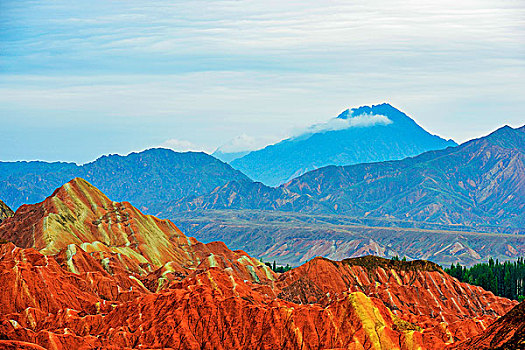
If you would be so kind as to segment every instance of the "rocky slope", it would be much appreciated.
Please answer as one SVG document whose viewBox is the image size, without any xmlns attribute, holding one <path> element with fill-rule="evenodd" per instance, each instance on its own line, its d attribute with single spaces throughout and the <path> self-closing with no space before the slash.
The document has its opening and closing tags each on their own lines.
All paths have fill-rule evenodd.
<svg viewBox="0 0 525 350">
<path fill-rule="evenodd" d="M 7 218 L 10 217 L 14 215 L 14 213 L 4 202 L 0 200 L 0 223 Z"/>
<path fill-rule="evenodd" d="M 85 178 L 117 201 L 128 200 L 141 210 L 153 212 L 158 204 L 179 199 L 186 196 L 204 194 L 230 181 L 244 181 L 249 179 L 228 165 L 204 153 L 187 152 L 180 153 L 165 149 L 152 149 L 124 156 L 116 155 L 103 156 L 92 162 L 82 165 L 72 163 L 22 162 L 0 162 L 0 197 L 14 209 L 23 204 L 41 202 L 56 188 L 76 177 Z"/>
<path fill-rule="evenodd" d="M 262 349 L 315 349 L 319 348 L 374 349 L 442 349 L 448 344 L 465 339 L 480 332 L 497 316 L 511 308 L 514 303 L 478 289 L 464 296 L 457 295 L 474 287 L 461 284 L 431 267 L 395 265 L 388 269 L 357 261 L 347 272 L 311 264 L 307 269 L 310 274 L 294 270 L 282 276 L 275 286 L 264 282 L 251 282 L 238 277 L 230 269 L 217 266 L 203 267 L 186 278 L 154 293 L 134 284 L 128 287 L 102 278 L 101 274 L 72 273 L 60 268 L 53 256 L 45 256 L 34 250 L 17 248 L 9 243 L 0 246 L 1 283 L 15 288 L 2 292 L 0 320 L 0 338 L 12 341 L 24 341 L 50 349 L 109 349 L 138 348 L 237 349 L 258 347 Z M 309 299 L 310 304 L 288 301 L 302 297 L 305 291 L 316 299 Z M 326 261 L 327 264 L 343 266 L 349 263 Z M 428 282 L 433 284 L 425 294 L 420 294 Z M 414 291 L 409 288 L 412 283 L 417 287 Z M 276 298 L 274 292 L 283 298 Z"/>
<path fill-rule="evenodd" d="M 4 221 L 0 226 L 0 238 L 12 242 L 20 247 L 36 249 L 45 255 L 58 255 L 71 272 L 78 272 L 85 264 L 82 260 L 85 252 L 94 257 L 109 270 L 123 270 L 141 276 L 158 273 L 159 283 L 164 283 L 164 277 L 168 276 L 180 278 L 186 276 L 188 272 L 194 270 L 207 259 L 218 260 L 227 256 L 234 261 L 243 261 L 249 264 L 257 278 L 264 279 L 272 275 L 271 271 L 259 261 L 248 257 L 244 252 L 233 253 L 221 243 L 202 244 L 193 238 L 186 237 L 172 222 L 143 214 L 127 202 L 115 202 L 106 197 L 103 193 L 83 179 L 75 178 L 58 189 L 41 203 L 21 206 L 14 216 Z M 251 279 L 251 274 L 246 273 L 244 277 Z M 82 266 L 76 266 L 77 259 Z"/>
<path fill-rule="evenodd" d="M 210 268 L 162 291 L 155 293 L 143 293 L 131 301 L 99 298 L 98 291 L 93 287 L 102 283 L 88 283 L 95 278 L 59 270 L 52 257 L 46 257 L 33 250 L 14 248 L 12 244 L 4 244 L 0 249 L 2 284 L 21 288 L 2 292 L 0 320 L 0 337 L 11 342 L 21 341 L 39 345 L 47 349 L 112 349 L 135 348 L 236 349 L 258 347 L 264 349 L 282 348 L 289 349 L 329 347 L 359 348 L 359 344 L 372 344 L 372 348 L 413 348 L 413 344 L 422 344 L 429 335 L 393 330 L 400 323 L 385 306 L 361 293 L 348 294 L 326 308 L 316 305 L 299 305 L 271 297 L 255 290 L 249 282 L 238 279 L 225 269 Z M 6 279 L 5 270 L 16 278 Z"/>
<path fill-rule="evenodd" d="M 300 135 L 250 153 L 231 162 L 232 167 L 240 170 L 251 178 L 270 186 L 277 186 L 309 171 L 329 165 L 344 165 L 400 159 L 420 154 L 426 151 L 440 149 L 457 145 L 452 140 L 448 141 L 427 132 L 404 113 L 386 103 L 370 107 L 366 106 L 344 111 L 336 118 L 330 121 L 325 125 L 316 125 Z"/>
<path fill-rule="evenodd" d="M 482 323 L 486 325 L 509 309 L 508 299 L 497 297 L 481 288 L 462 283 L 444 273 L 439 265 L 426 261 L 395 261 L 373 256 L 362 257 L 335 261 L 322 258 L 317 258 L 280 276 L 277 285 L 281 291 L 278 297 L 298 303 L 328 303 L 344 292 L 361 292 L 370 297 L 378 298 L 395 314 L 406 321 L 425 329 L 437 327 L 442 323 L 450 325 L 453 336 L 463 332 L 471 332 L 461 336 L 471 336 L 483 329 Z M 461 327 L 463 322 L 471 325 L 473 319 L 481 322 L 473 329 Z"/>
<path fill-rule="evenodd" d="M 490 349 L 501 350 L 506 350 L 521 349 L 525 348 L 525 304 L 523 301 L 502 317 L 492 324 L 489 328 L 472 338 L 459 344 L 455 344 L 450 348 L 465 350 L 486 350 Z"/>
<path fill-rule="evenodd" d="M 146 348 L 223 349 L 262 348 L 307 349 L 330 348 L 361 349 L 441 349 L 448 344 L 467 339 L 485 329 L 492 320 L 508 311 L 517 302 L 495 297 L 479 288 L 460 283 L 444 273 L 436 265 L 426 262 L 395 262 L 371 257 L 340 262 L 316 259 L 279 277 L 259 261 L 240 251 L 232 251 L 220 242 L 204 244 L 185 236 L 173 223 L 144 215 L 128 203 L 113 202 L 85 180 L 75 179 L 57 190 L 42 203 L 24 206 L 0 225 L 0 238 L 14 242 L 0 244 L 0 285 L 7 286 L 0 294 L 0 346 L 55 349 L 142 349 Z"/>
</svg>

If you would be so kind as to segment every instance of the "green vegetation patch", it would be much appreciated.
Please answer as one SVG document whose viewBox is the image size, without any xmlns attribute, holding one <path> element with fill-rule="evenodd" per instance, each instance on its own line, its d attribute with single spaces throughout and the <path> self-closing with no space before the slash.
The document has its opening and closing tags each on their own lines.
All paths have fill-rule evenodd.
<svg viewBox="0 0 525 350">
<path fill-rule="evenodd" d="M 496 295 L 520 301 L 525 300 L 525 259 L 522 257 L 513 262 L 507 261 L 501 264 L 496 258 L 495 262 L 491 257 L 487 263 L 479 263 L 469 268 L 458 264 L 452 264 L 450 268 L 446 268 L 445 272 L 463 282 L 482 287 L 486 290 L 490 291 Z"/>
</svg>

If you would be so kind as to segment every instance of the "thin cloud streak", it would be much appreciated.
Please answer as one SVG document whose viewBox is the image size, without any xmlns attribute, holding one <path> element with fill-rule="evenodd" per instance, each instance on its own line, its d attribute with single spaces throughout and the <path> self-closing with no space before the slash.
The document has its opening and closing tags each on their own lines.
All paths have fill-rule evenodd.
<svg viewBox="0 0 525 350">
<path fill-rule="evenodd" d="M 299 130 L 295 131 L 292 137 L 297 137 L 306 134 L 323 133 L 323 132 L 343 130 L 353 128 L 362 128 L 371 127 L 377 125 L 388 125 L 393 123 L 387 116 L 376 114 L 365 114 L 367 113 L 351 117 L 347 119 L 334 118 L 329 120 L 328 122 L 316 124 L 310 126 L 303 130 Z"/>
<path fill-rule="evenodd" d="M 280 61 L 292 60 L 300 69 L 308 69 L 309 64 L 324 57 L 338 54 L 343 55 L 372 57 L 378 52 L 385 58 L 399 52 L 431 52 L 463 57 L 462 50 L 471 53 L 489 44 L 491 56 L 498 57 L 512 55 L 510 48 L 519 49 L 522 43 L 524 30 L 518 26 L 525 10 L 505 3 L 471 1 L 461 2 L 392 2 L 370 1 L 349 5 L 344 1 L 320 2 L 270 2 L 270 4 L 253 1 L 234 2 L 228 1 L 163 2 L 150 6 L 131 1 L 112 6 L 100 1 L 94 1 L 87 12 L 74 11 L 69 2 L 57 1 L 54 6 L 38 2 L 32 7 L 43 14 L 29 17 L 29 30 L 6 35 L 1 39 L 9 57 L 11 47 L 17 54 L 17 61 L 31 53 L 40 54 L 44 60 L 58 59 L 57 64 L 66 63 L 65 69 L 75 69 L 83 59 L 95 58 L 95 68 L 118 71 L 118 63 L 132 54 L 141 58 L 146 55 L 152 73 L 158 64 L 160 74 L 167 68 L 164 59 L 179 61 L 191 60 L 196 57 L 207 57 L 209 65 L 221 70 L 221 58 L 226 57 L 249 60 L 251 55 L 264 59 L 273 54 L 281 54 Z M 297 56 L 311 58 L 305 62 L 297 62 Z M 138 63 L 126 69 L 139 70 Z M 28 8 L 14 5 L 21 12 Z M 24 64 L 25 69 L 39 69 Z M 19 24 L 14 14 L 13 25 Z M 56 53 L 50 57 L 45 55 L 51 51 Z M 59 16 L 49 16 L 58 11 Z M 14 70 L 19 66 L 12 62 Z M 271 66 L 278 69 L 277 63 Z"/>
</svg>

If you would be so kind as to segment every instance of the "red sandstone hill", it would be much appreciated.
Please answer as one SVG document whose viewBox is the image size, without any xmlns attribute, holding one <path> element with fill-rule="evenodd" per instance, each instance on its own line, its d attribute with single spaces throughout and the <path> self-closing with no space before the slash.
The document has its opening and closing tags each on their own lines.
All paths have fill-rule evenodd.
<svg viewBox="0 0 525 350">
<path fill-rule="evenodd" d="M 504 350 L 525 349 L 525 302 L 522 302 L 502 317 L 495 322 L 486 330 L 473 338 L 453 346 L 452 349 L 465 350 L 486 350 L 491 349 Z"/>
<path fill-rule="evenodd" d="M 445 274 L 437 265 L 427 262 L 397 262 L 371 257 L 336 262 L 319 258 L 279 276 L 242 251 L 232 251 L 220 242 L 204 244 L 185 236 L 173 223 L 145 215 L 128 203 L 113 202 L 83 179 L 75 179 L 57 190 L 42 203 L 24 206 L 0 225 L 0 238 L 14 242 L 0 245 L 0 318 L 0 349 L 10 349 L 25 341 L 24 348 L 37 349 L 37 345 L 49 349 L 284 349 L 440 349 L 478 334 L 497 318 L 512 308 L 516 303 L 463 283 Z"/>
<path fill-rule="evenodd" d="M 72 272 L 90 272 L 93 268 L 91 263 L 85 263 L 85 252 L 100 263 L 105 271 L 115 275 L 118 270 L 141 279 L 145 278 L 152 290 L 170 280 L 179 280 L 198 268 L 200 264 L 209 265 L 221 264 L 225 266 L 240 265 L 247 267 L 234 269 L 246 279 L 253 280 L 274 280 L 274 273 L 265 265 L 241 251 L 232 252 L 221 242 L 203 244 L 192 238 L 187 237 L 170 221 L 143 214 L 127 202 L 113 202 L 100 191 L 83 179 L 76 178 L 58 189 L 49 197 L 41 203 L 21 206 L 15 214 L 0 225 L 0 237 L 24 248 L 33 248 L 46 255 L 55 255 L 64 267 Z"/>
<path fill-rule="evenodd" d="M 316 258 L 301 266 L 281 275 L 276 283 L 280 291 L 279 298 L 300 303 L 319 303 L 325 305 L 338 298 L 344 293 L 361 292 L 370 297 L 377 298 L 398 317 L 427 331 L 432 329 L 437 331 L 442 325 L 446 325 L 447 330 L 441 339 L 445 342 L 454 341 L 473 336 L 483 330 L 498 317 L 505 313 L 515 302 L 499 297 L 479 287 L 460 282 L 443 271 L 439 265 L 426 261 L 395 261 L 373 256 L 367 256 L 359 258 L 346 259 L 342 261 L 333 261 L 323 258 Z"/>
</svg>

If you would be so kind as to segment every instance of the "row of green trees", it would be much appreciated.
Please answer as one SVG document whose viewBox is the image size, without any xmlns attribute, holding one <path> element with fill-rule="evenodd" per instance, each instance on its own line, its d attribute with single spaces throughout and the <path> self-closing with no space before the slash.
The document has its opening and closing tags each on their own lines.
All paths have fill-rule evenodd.
<svg viewBox="0 0 525 350">
<path fill-rule="evenodd" d="M 276 262 L 274 259 L 273 264 L 269 262 L 264 262 L 261 258 L 261 262 L 263 262 L 275 272 L 282 273 L 290 270 L 293 268 L 288 264 L 285 265 L 287 266 L 277 266 Z"/>
<path fill-rule="evenodd" d="M 524 283 L 525 277 L 525 262 L 524 258 L 520 258 L 516 261 L 512 262 L 508 261 L 501 263 L 490 258 L 488 263 L 483 263 L 477 264 L 469 268 L 462 266 L 458 263 L 457 265 L 452 264 L 450 268 L 446 268 L 445 272 L 463 282 L 479 286 L 494 293 L 496 295 L 521 301 L 525 299 L 525 287 Z"/>
</svg>

